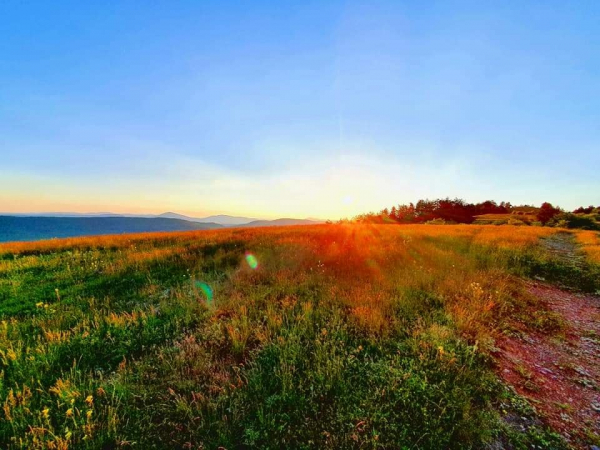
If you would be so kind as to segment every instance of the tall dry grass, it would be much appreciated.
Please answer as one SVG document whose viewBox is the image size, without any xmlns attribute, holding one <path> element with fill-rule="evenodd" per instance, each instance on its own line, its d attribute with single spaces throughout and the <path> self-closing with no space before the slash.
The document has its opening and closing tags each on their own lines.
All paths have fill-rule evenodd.
<svg viewBox="0 0 600 450">
<path fill-rule="evenodd" d="M 576 237 L 578 242 L 582 247 L 583 251 L 587 254 L 590 260 L 595 263 L 600 263 L 600 232 L 594 231 L 576 231 Z"/>
</svg>

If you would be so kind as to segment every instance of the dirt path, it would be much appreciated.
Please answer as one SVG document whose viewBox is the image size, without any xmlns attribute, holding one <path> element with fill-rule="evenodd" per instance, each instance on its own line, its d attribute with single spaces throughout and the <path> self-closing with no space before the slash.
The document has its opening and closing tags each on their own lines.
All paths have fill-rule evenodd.
<svg viewBox="0 0 600 450">
<path fill-rule="evenodd" d="M 575 241 L 575 237 L 571 233 L 565 232 L 559 232 L 542 239 L 541 238 L 541 243 L 545 250 L 554 256 L 564 264 L 574 267 L 582 268 L 586 263 L 584 254 L 578 251 L 578 247 Z"/>
<path fill-rule="evenodd" d="M 539 300 L 540 304 L 555 315 L 562 324 L 560 332 L 548 334 L 524 329 L 519 336 L 503 337 L 499 343 L 498 366 L 501 377 L 534 406 L 544 421 L 553 429 L 558 432 L 575 448 L 588 449 L 600 444 L 600 296 L 573 292 L 545 283 L 527 282 L 528 291 Z M 545 240 L 544 245 L 559 258 L 572 264 L 583 264 L 570 235 L 565 236 L 561 233 L 554 238 Z"/>
<path fill-rule="evenodd" d="M 499 362 L 501 376 L 521 395 L 529 399 L 549 425 L 565 437 L 567 441 L 579 448 L 589 449 L 594 442 L 591 433 L 600 434 L 600 297 L 566 292 L 548 284 L 531 283 L 529 287 L 530 292 L 544 302 L 550 310 L 561 315 L 564 321 L 564 330 L 561 337 L 554 337 L 539 333 L 527 333 L 520 336 L 504 338 L 499 344 L 501 351 Z"/>
</svg>

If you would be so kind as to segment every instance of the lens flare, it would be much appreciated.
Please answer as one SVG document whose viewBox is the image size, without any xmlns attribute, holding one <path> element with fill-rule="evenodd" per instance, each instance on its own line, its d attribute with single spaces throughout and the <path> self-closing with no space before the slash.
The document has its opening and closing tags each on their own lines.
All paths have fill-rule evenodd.
<svg viewBox="0 0 600 450">
<path fill-rule="evenodd" d="M 258 262 L 256 258 L 253 254 L 249 253 L 247 253 L 245 257 L 246 261 L 250 268 L 254 270 L 257 269 L 258 265 Z"/>
<path fill-rule="evenodd" d="M 203 294 L 205 298 L 208 305 L 212 303 L 213 298 L 213 294 L 212 290 L 208 284 L 204 283 L 205 282 L 196 281 L 195 285 Z"/>
</svg>

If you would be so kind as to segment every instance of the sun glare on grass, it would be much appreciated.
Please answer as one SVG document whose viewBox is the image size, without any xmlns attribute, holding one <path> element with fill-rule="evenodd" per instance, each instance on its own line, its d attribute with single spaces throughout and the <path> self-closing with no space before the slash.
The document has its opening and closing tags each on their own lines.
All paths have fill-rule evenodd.
<svg viewBox="0 0 600 450">
<path fill-rule="evenodd" d="M 209 285 L 208 284 L 203 282 L 197 281 L 195 284 L 197 288 L 201 291 L 206 300 L 206 301 L 209 306 L 212 302 L 213 298 L 213 292 Z"/>
<path fill-rule="evenodd" d="M 257 259 L 253 254 L 249 253 L 247 253 L 245 257 L 246 261 L 250 268 L 254 270 L 258 268 L 258 263 Z"/>
</svg>

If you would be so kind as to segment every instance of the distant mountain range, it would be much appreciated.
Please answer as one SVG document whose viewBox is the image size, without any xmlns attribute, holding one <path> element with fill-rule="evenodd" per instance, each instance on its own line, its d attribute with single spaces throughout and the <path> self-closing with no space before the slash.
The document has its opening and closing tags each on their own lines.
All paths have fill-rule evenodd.
<svg viewBox="0 0 600 450">
<path fill-rule="evenodd" d="M 217 223 L 223 225 L 241 225 L 258 220 L 255 218 L 230 216 L 226 215 L 216 215 L 202 218 L 192 217 L 172 212 L 166 212 L 158 215 L 148 214 L 113 213 L 109 212 L 86 213 L 66 212 L 20 213 L 0 213 L 0 216 L 31 217 L 67 217 L 71 218 L 94 217 L 119 217 L 142 218 L 165 218 L 185 220 L 190 222 L 209 223 Z"/>
<path fill-rule="evenodd" d="M 94 235 L 148 232 L 161 231 L 178 231 L 211 229 L 227 227 L 254 227 L 316 224 L 323 222 L 316 220 L 285 218 L 273 220 L 258 220 L 253 218 L 222 215 L 217 215 L 201 218 L 192 217 L 172 212 L 168 212 L 158 215 L 144 215 L 104 213 L 66 213 L 22 213 L 18 214 L 0 213 L 0 242 L 37 240 L 44 239 Z"/>
<path fill-rule="evenodd" d="M 197 218 L 184 215 L 172 212 L 167 212 L 157 216 L 157 217 L 177 219 L 184 220 L 201 223 L 216 223 L 227 226 L 244 225 L 258 220 L 259 219 L 252 218 L 235 216 L 223 215 L 215 215 L 202 218 Z"/>
</svg>

